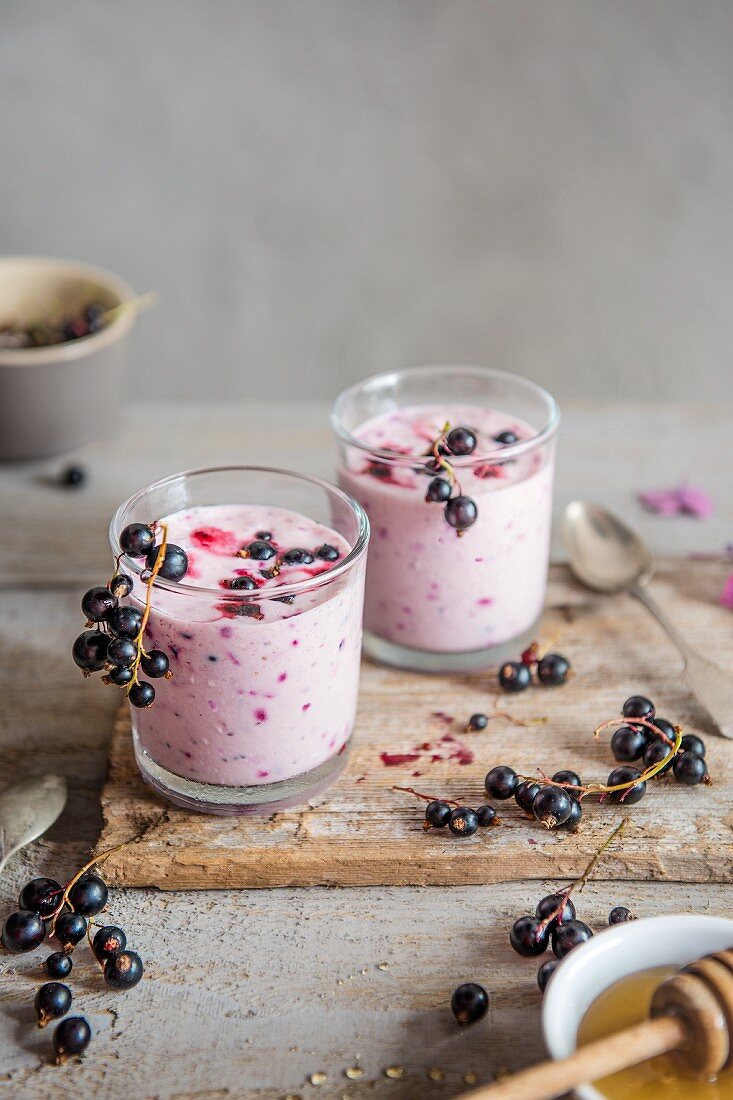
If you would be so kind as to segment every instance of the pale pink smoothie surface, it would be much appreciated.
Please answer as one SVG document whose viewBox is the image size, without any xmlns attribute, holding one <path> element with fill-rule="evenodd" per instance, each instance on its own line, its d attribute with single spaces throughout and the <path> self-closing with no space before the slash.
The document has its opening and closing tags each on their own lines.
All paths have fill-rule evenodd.
<svg viewBox="0 0 733 1100">
<path fill-rule="evenodd" d="M 161 518 L 168 526 L 168 540 L 186 549 L 190 569 L 176 591 L 154 590 L 153 608 L 145 638 L 146 649 L 160 648 L 169 656 L 173 678 L 156 681 L 156 699 L 149 709 L 133 711 L 133 722 L 140 748 L 167 770 L 194 781 L 229 786 L 269 784 L 304 774 L 343 750 L 354 725 L 359 673 L 363 584 L 353 570 L 363 570 L 363 560 L 321 587 L 278 600 L 278 589 L 284 584 L 309 580 L 336 567 L 351 550 L 346 540 L 334 530 L 286 509 L 239 504 L 195 507 Z M 263 532 L 280 551 L 303 547 L 315 556 L 311 565 L 283 564 L 278 577 L 264 578 L 274 561 L 238 557 L 236 552 Z M 233 577 L 252 576 L 260 592 L 272 592 L 272 598 L 248 604 L 248 592 L 239 590 L 240 604 L 226 601 Z M 324 543 L 339 551 L 334 563 L 314 555 Z M 139 601 L 144 590 L 138 581 L 133 594 Z M 214 594 L 195 589 L 221 589 L 222 600 Z"/>
<path fill-rule="evenodd" d="M 370 519 L 372 534 L 367 570 L 364 627 L 374 635 L 415 649 L 447 653 L 476 651 L 506 642 L 528 630 L 540 616 L 544 602 L 548 569 L 553 473 L 552 449 L 536 448 L 503 463 L 495 436 L 509 430 L 525 441 L 535 434 L 529 425 L 494 409 L 466 404 L 405 406 L 364 422 L 351 434 L 370 448 L 418 458 L 417 463 L 383 461 L 355 447 L 348 448 L 348 461 L 339 471 L 339 485 L 359 501 Z M 424 501 L 431 476 L 423 473 L 426 451 L 445 425 L 472 427 L 479 441 L 472 456 L 452 459 L 464 494 L 475 500 L 479 518 L 460 538 L 446 522 L 441 504 Z M 482 462 L 480 455 L 491 454 L 491 461 Z"/>
</svg>

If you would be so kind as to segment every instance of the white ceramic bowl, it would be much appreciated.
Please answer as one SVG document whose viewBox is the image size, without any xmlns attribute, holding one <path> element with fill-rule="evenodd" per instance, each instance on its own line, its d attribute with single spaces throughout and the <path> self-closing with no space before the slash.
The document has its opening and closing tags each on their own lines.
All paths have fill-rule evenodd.
<svg viewBox="0 0 733 1100">
<path fill-rule="evenodd" d="M 682 914 L 636 920 L 608 928 L 568 955 L 550 979 L 543 1002 L 542 1023 L 545 1042 L 552 1059 L 561 1059 L 571 1055 L 576 1048 L 578 1028 L 589 1007 L 602 992 L 618 980 L 641 970 L 668 965 L 684 965 L 706 954 L 733 947 L 733 920 L 711 916 Z M 592 1084 L 577 1088 L 577 1095 L 584 1100 L 604 1100 L 602 1095 Z"/>
</svg>

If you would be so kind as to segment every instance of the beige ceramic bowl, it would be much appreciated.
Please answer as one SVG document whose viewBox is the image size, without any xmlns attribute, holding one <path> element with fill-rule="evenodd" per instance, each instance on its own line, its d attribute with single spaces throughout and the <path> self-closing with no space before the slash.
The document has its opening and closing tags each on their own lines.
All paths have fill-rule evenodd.
<svg viewBox="0 0 733 1100">
<path fill-rule="evenodd" d="M 135 310 L 124 311 L 96 334 L 62 344 L 13 350 L 0 348 L 0 460 L 41 458 L 68 450 L 96 436 L 104 427 L 104 412 L 111 407 L 114 384 L 126 374 L 126 339 L 136 317 Z M 134 296 L 129 284 L 102 269 L 72 261 L 30 256 L 0 257 L 0 326 L 41 316 L 46 312 L 72 316 L 77 309 L 95 300 L 110 308 Z"/>
</svg>

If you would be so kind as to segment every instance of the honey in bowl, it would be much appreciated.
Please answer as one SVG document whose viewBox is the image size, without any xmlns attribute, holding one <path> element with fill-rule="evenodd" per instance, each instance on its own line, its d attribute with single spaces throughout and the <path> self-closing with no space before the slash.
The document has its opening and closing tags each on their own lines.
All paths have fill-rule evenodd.
<svg viewBox="0 0 733 1100">
<path fill-rule="evenodd" d="M 710 1100 L 733 1100 L 733 1073 L 725 1073 L 713 1080 L 697 1078 L 685 1073 L 684 1067 L 675 1055 L 665 1055 L 594 1081 L 596 1090 L 607 1100 Z M 618 981 L 603 992 L 592 1004 L 581 1023 L 578 1032 L 578 1045 L 582 1046 L 648 1019 L 652 996 L 657 987 L 677 970 L 672 967 L 662 967 L 639 972 Z"/>
</svg>

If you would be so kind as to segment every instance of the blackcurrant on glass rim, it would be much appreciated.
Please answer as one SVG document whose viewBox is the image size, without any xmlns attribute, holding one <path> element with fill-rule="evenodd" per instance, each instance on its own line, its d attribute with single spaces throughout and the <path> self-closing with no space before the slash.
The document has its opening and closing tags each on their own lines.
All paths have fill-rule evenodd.
<svg viewBox="0 0 733 1100">
<path fill-rule="evenodd" d="M 487 462 L 506 462 L 536 448 L 551 438 L 557 431 L 560 421 L 560 410 L 555 400 L 544 388 L 521 375 L 495 368 L 468 364 L 430 364 L 397 369 L 372 375 L 341 392 L 334 403 L 331 414 L 331 427 L 338 439 L 349 447 L 354 447 L 392 464 L 414 467 L 416 454 L 406 454 L 366 443 L 351 432 L 344 423 L 344 412 L 357 394 L 367 397 L 390 387 L 396 388 L 401 377 L 429 382 L 433 377 L 437 383 L 443 382 L 451 372 L 459 372 L 465 379 L 473 375 L 480 386 L 490 380 L 525 389 L 526 393 L 544 402 L 547 408 L 546 423 L 530 438 L 483 451 L 476 450 L 467 456 L 451 456 L 451 464 L 456 468 L 469 468 Z M 395 410 L 402 404 L 395 398 Z"/>
<path fill-rule="evenodd" d="M 366 552 L 370 533 L 369 520 L 361 505 L 351 496 L 332 483 L 314 476 L 276 467 L 248 465 L 228 465 L 224 466 L 195 468 L 175 473 L 150 484 L 139 490 L 119 506 L 110 522 L 109 539 L 115 559 L 120 556 L 120 570 L 139 577 L 147 568 L 144 558 L 132 558 L 122 551 L 119 538 L 137 505 L 151 493 L 162 491 L 178 482 L 191 481 L 199 477 L 221 474 L 230 475 L 264 475 L 291 480 L 297 480 L 325 492 L 341 502 L 355 517 L 358 527 L 357 538 L 347 555 L 333 567 L 315 577 L 280 585 L 276 589 L 256 590 L 225 590 L 186 583 L 185 577 L 179 581 L 170 581 L 156 575 L 152 588 L 186 595 L 215 597 L 218 603 L 250 604 L 312 591 L 329 584 L 350 571 Z M 149 516 L 149 522 L 163 518 L 159 516 Z M 261 500 L 260 505 L 267 507 L 271 502 Z M 221 504 L 232 503 L 222 499 Z"/>
</svg>

